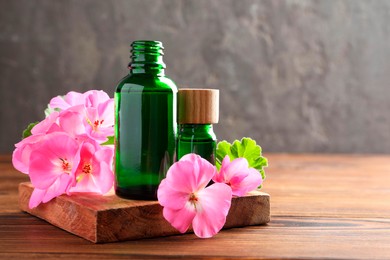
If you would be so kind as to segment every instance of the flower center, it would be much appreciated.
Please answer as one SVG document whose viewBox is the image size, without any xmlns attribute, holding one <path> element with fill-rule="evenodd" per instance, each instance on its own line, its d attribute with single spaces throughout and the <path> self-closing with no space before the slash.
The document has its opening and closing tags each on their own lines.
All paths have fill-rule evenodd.
<svg viewBox="0 0 390 260">
<path fill-rule="evenodd" d="M 97 131 L 100 125 L 101 127 L 102 123 L 103 125 L 104 119 L 100 120 L 95 120 L 93 123 L 89 118 L 85 119 L 87 120 L 88 124 L 92 126 L 93 131 Z"/>
<path fill-rule="evenodd" d="M 58 158 L 61 160 L 61 165 L 62 169 L 64 172 L 69 174 L 71 171 L 71 166 L 69 162 L 68 163 L 67 159 L 62 158 Z"/>
<path fill-rule="evenodd" d="M 99 122 L 99 120 L 95 120 L 92 126 L 94 131 L 97 131 L 99 127 L 99 126 L 103 124 L 104 120 L 100 120 Z"/>
<path fill-rule="evenodd" d="M 92 165 L 88 163 L 87 163 L 85 164 L 84 164 L 81 170 L 82 173 L 81 173 L 76 177 L 76 181 L 79 182 L 85 177 L 89 174 L 92 174 Z"/>
<path fill-rule="evenodd" d="M 197 210 L 198 200 L 198 198 L 196 194 L 195 193 L 191 193 L 189 197 L 189 200 L 188 200 L 191 205 L 196 209 L 194 210 Z"/>
<path fill-rule="evenodd" d="M 92 166 L 89 164 L 85 164 L 83 167 L 82 172 L 86 174 L 90 174 L 92 171 Z"/>
</svg>

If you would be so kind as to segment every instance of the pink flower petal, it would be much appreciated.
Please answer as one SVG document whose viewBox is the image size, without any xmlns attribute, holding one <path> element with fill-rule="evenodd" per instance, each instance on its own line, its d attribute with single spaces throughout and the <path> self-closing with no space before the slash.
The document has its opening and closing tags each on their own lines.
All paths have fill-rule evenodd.
<svg viewBox="0 0 390 260">
<path fill-rule="evenodd" d="M 171 186 L 167 179 L 164 179 L 160 184 L 157 193 L 159 203 L 163 206 L 169 208 L 173 210 L 178 210 L 184 207 L 188 201 L 189 195 L 189 193 L 187 192 L 180 191 Z"/>
<path fill-rule="evenodd" d="M 70 189 L 70 193 L 79 192 L 91 192 L 100 194 L 104 194 L 111 190 L 114 180 L 114 176 L 112 171 L 108 165 L 104 162 L 99 165 L 95 165 L 93 168 L 94 173 L 88 174 L 82 173 L 77 176 L 79 180 L 76 185 Z"/>
<path fill-rule="evenodd" d="M 42 143 L 41 141 L 44 139 L 45 135 L 33 135 L 24 139 L 20 142 L 16 144 L 16 148 L 13 152 L 12 159 L 13 166 L 22 173 L 29 174 L 30 158 L 31 153 L 34 149 L 38 149 L 38 148 Z"/>
<path fill-rule="evenodd" d="M 224 174 L 226 179 L 230 180 L 232 177 L 237 175 L 237 173 L 241 173 L 241 174 L 245 173 L 248 169 L 248 161 L 244 158 L 237 158 L 232 161 L 225 167 L 224 168 L 225 172 Z"/>
<path fill-rule="evenodd" d="M 15 169 L 25 174 L 28 174 L 29 172 L 29 162 L 25 163 L 25 161 L 29 161 L 29 156 L 26 158 L 24 158 L 23 150 L 21 149 L 16 148 L 13 152 L 12 157 L 12 163 Z"/>
<path fill-rule="evenodd" d="M 65 193 L 69 187 L 69 185 L 71 182 L 71 178 L 70 176 L 66 174 L 62 174 L 47 190 L 45 195 L 42 200 L 43 203 L 45 203 L 53 199 L 54 198 L 59 196 Z"/>
<path fill-rule="evenodd" d="M 85 102 L 85 98 L 84 94 L 72 91 L 67 93 L 64 97 L 60 96 L 59 96 L 52 98 L 49 104 L 52 109 L 57 108 L 61 110 L 65 110 L 70 108 L 71 107 L 79 105 L 83 105 Z"/>
<path fill-rule="evenodd" d="M 97 152 L 96 151 L 95 156 L 96 160 L 101 161 L 105 161 L 108 165 L 112 165 L 113 164 L 114 152 L 114 146 L 110 146 L 106 145 L 104 147 L 100 147 L 102 148 Z"/>
<path fill-rule="evenodd" d="M 72 192 L 92 192 L 101 194 L 105 194 L 112 188 L 114 179 L 114 175 L 112 169 L 112 165 L 113 149 L 105 147 L 102 147 L 92 140 L 83 144 L 80 150 L 80 162 L 77 169 L 75 173 L 77 184 L 69 190 Z"/>
<path fill-rule="evenodd" d="M 193 226 L 194 232 L 198 237 L 205 238 L 212 237 L 221 230 L 224 225 L 226 221 L 226 217 L 229 211 L 231 203 L 232 192 L 229 186 L 225 184 L 221 183 L 214 183 L 197 194 L 199 199 L 200 209 L 197 213 L 193 220 Z"/>
<path fill-rule="evenodd" d="M 166 207 L 164 207 L 163 211 L 163 215 L 166 220 L 175 228 L 182 233 L 185 233 L 188 229 L 196 214 L 194 210 L 190 208 L 184 207 L 180 209 L 173 209 Z"/>
<path fill-rule="evenodd" d="M 244 158 L 237 158 L 231 162 L 227 155 L 223 160 L 219 173 L 214 176 L 213 180 L 216 182 L 225 183 L 231 187 L 233 196 L 242 196 L 246 194 L 246 193 L 255 189 L 262 183 L 262 179 L 259 172 L 253 168 L 248 168 L 248 161 Z"/>
<path fill-rule="evenodd" d="M 98 113 L 101 118 L 104 118 L 104 122 L 103 122 L 105 126 L 113 126 L 114 124 L 115 116 L 114 118 L 114 113 L 111 112 L 114 110 L 114 99 L 110 99 L 106 101 L 105 102 L 98 105 Z"/>
<path fill-rule="evenodd" d="M 84 104 L 85 98 L 84 94 L 78 92 L 72 91 L 71 91 L 67 93 L 64 98 L 66 102 L 72 106 Z"/>
<path fill-rule="evenodd" d="M 110 98 L 107 93 L 101 90 L 91 90 L 84 93 L 85 101 L 85 106 L 88 107 L 93 107 L 97 108 L 99 104 L 103 103 L 108 100 L 110 99 Z"/>
<path fill-rule="evenodd" d="M 89 192 L 103 194 L 99 188 L 98 184 L 97 184 L 96 180 L 92 174 L 81 174 L 79 175 L 78 176 L 79 180 L 78 180 L 76 185 L 75 186 L 70 188 L 70 194 L 72 194 L 78 192 Z"/>
<path fill-rule="evenodd" d="M 216 172 L 216 168 L 210 163 L 206 160 L 195 154 L 188 154 L 183 156 L 180 161 L 172 165 L 168 171 L 167 176 L 170 186 L 179 191 L 190 193 L 204 188 L 210 181 Z"/>
<path fill-rule="evenodd" d="M 57 179 L 48 189 L 42 189 L 34 188 L 34 190 L 30 198 L 29 203 L 29 208 L 31 209 L 37 207 L 41 202 L 45 203 L 56 197 L 61 195 L 65 192 L 69 185 L 70 181 L 70 176 L 64 174 L 58 178 Z"/>
<path fill-rule="evenodd" d="M 49 104 L 50 108 L 58 108 L 62 110 L 66 109 L 70 107 L 70 104 L 65 101 L 63 97 L 59 96 L 52 98 Z"/>
<path fill-rule="evenodd" d="M 77 155 L 79 148 L 79 146 L 77 142 L 65 133 L 58 132 L 46 135 L 42 145 L 37 149 L 31 152 L 30 159 L 30 166 L 29 168 L 31 181 L 34 186 L 40 189 L 46 189 L 62 174 L 68 174 L 72 176 L 78 163 L 78 159 Z"/>
<path fill-rule="evenodd" d="M 103 161 L 100 165 L 100 173 L 95 175 L 97 183 L 101 194 L 104 194 L 110 191 L 113 186 L 114 182 L 114 174 L 111 166 L 104 162 Z"/>
<path fill-rule="evenodd" d="M 188 194 L 192 192 L 194 188 L 195 186 L 195 189 L 197 185 L 195 182 L 194 178 L 192 177 L 193 173 L 193 169 L 192 164 L 191 162 L 183 161 L 180 160 L 172 165 L 168 170 L 167 175 L 165 180 L 169 183 L 169 187 L 174 189 Z"/>
<path fill-rule="evenodd" d="M 42 150 L 36 150 L 31 153 L 30 168 L 30 179 L 34 187 L 41 189 L 46 189 L 52 185 L 60 175 L 64 173 L 60 168 L 59 164 L 61 163 L 55 153 L 50 153 L 50 151 Z M 50 161 L 57 162 L 58 160 L 58 165 L 56 164 L 50 163 Z"/>
<path fill-rule="evenodd" d="M 41 134 L 45 134 L 49 132 L 49 131 L 52 132 L 60 130 L 59 126 L 56 124 L 59 114 L 58 112 L 53 112 L 47 117 L 31 129 L 31 133 L 34 135 Z"/>
<path fill-rule="evenodd" d="M 106 127 L 102 124 L 107 120 L 103 116 L 99 114 L 98 109 L 94 107 L 90 107 L 86 108 L 86 120 L 84 120 L 84 126 L 86 130 L 86 132 L 91 138 L 96 140 L 100 142 L 104 142 L 106 141 L 108 136 L 112 136 L 114 133 L 113 123 L 108 127 Z"/>
<path fill-rule="evenodd" d="M 234 190 L 233 195 L 240 196 L 244 196 L 245 194 L 258 188 L 261 184 L 263 182 L 261 174 L 255 169 L 253 168 L 249 168 L 249 173 L 247 177 L 240 182 L 240 186 L 238 189 Z"/>
<path fill-rule="evenodd" d="M 43 198 L 46 193 L 46 190 L 43 190 L 36 188 L 35 187 L 30 198 L 29 203 L 29 208 L 31 209 L 36 207 L 41 203 Z"/>
<path fill-rule="evenodd" d="M 83 126 L 84 117 L 83 115 L 77 112 L 67 110 L 60 114 L 59 121 L 59 123 L 62 129 L 73 137 L 76 137 L 80 135 L 84 135 L 86 130 L 85 129 L 84 124 Z"/>
</svg>

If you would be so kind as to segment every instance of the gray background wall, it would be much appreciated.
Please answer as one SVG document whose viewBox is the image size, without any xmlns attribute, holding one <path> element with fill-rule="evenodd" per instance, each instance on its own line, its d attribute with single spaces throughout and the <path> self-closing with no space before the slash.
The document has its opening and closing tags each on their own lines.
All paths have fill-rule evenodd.
<svg viewBox="0 0 390 260">
<path fill-rule="evenodd" d="M 103 89 L 112 95 L 116 84 L 127 72 L 129 42 L 138 39 L 154 39 L 163 41 L 166 51 L 167 74 L 181 87 L 196 87 L 219 88 L 221 92 L 221 107 L 220 124 L 214 127 L 219 139 L 233 140 L 245 136 L 254 137 L 266 152 L 321 152 L 390 153 L 390 92 L 388 88 L 390 81 L 390 1 L 317 1 L 193 0 L 172 0 L 102 1 L 0 0 L 0 153 L 11 153 L 23 129 L 30 122 L 43 119 L 43 111 L 51 97 L 73 90 Z"/>
</svg>

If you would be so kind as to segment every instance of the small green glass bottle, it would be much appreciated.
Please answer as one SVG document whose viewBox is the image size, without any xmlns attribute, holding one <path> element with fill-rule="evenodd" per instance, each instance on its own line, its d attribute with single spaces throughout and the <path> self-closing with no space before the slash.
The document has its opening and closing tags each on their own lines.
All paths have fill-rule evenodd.
<svg viewBox="0 0 390 260">
<path fill-rule="evenodd" d="M 175 159 L 176 137 L 177 130 L 176 117 L 176 100 L 177 88 L 173 81 L 165 77 L 163 57 L 163 46 L 161 42 L 155 41 L 136 41 L 131 44 L 131 61 L 129 65 L 129 74 L 121 80 L 116 89 L 115 96 L 115 191 L 118 196 L 129 199 L 156 200 L 158 186 Z"/>
<path fill-rule="evenodd" d="M 215 159 L 216 143 L 217 141 L 215 133 L 213 131 L 213 124 L 218 123 L 219 115 L 219 90 L 213 89 L 179 89 L 178 96 L 178 117 L 179 129 L 177 143 L 177 158 L 178 160 L 185 155 L 191 153 L 196 153 L 213 164 L 215 164 Z"/>
</svg>

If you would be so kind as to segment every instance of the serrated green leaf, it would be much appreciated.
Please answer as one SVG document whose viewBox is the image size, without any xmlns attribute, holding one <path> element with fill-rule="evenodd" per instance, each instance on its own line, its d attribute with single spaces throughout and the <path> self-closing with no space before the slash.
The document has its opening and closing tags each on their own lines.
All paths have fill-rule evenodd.
<svg viewBox="0 0 390 260">
<path fill-rule="evenodd" d="M 262 150 L 260 146 L 256 144 L 256 141 L 250 138 L 245 138 L 240 139 L 242 141 L 236 140 L 231 144 L 226 141 L 222 141 L 218 143 L 216 151 L 216 165 L 219 171 L 221 166 L 223 158 L 228 155 L 231 161 L 237 158 L 246 158 L 250 167 L 257 169 L 261 175 L 264 181 L 265 175 L 264 167 L 268 166 L 268 160 L 262 156 Z"/>
<path fill-rule="evenodd" d="M 232 159 L 233 161 L 234 157 L 231 152 L 231 144 L 226 141 L 222 141 L 218 143 L 216 151 L 216 165 L 218 169 L 219 170 L 221 166 L 223 158 L 227 155 L 228 155 L 231 161 Z"/>
<path fill-rule="evenodd" d="M 32 135 L 31 131 L 33 127 L 39 123 L 39 120 L 38 122 L 34 122 L 29 124 L 25 130 L 23 131 L 22 135 L 22 139 L 26 138 Z"/>
</svg>

